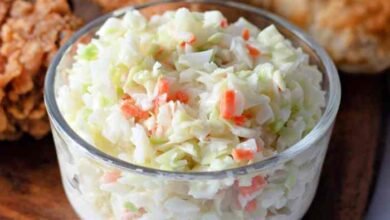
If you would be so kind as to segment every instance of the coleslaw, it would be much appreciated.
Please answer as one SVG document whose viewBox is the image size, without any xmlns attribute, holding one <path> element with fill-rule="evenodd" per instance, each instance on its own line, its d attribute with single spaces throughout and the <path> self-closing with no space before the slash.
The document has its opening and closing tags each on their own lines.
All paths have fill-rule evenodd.
<svg viewBox="0 0 390 220">
<path fill-rule="evenodd" d="M 64 118 L 78 134 L 103 152 L 131 163 L 162 170 L 192 172 L 224 170 L 247 165 L 269 158 L 295 144 L 314 128 L 322 114 L 322 109 L 325 105 L 325 92 L 321 89 L 322 74 L 317 67 L 309 64 L 309 56 L 300 48 L 296 48 L 272 25 L 261 30 L 242 17 L 232 24 L 218 11 L 192 12 L 185 8 L 169 11 L 161 15 L 154 15 L 149 20 L 136 10 L 129 11 L 123 18 L 109 18 L 89 43 L 78 45 L 73 64 L 66 72 L 67 82 L 57 90 L 57 100 Z M 295 219 L 301 216 L 303 207 L 312 196 L 304 193 L 310 182 L 318 182 L 318 174 L 327 142 L 297 159 L 278 166 L 273 170 L 236 179 L 234 177 L 221 180 L 178 182 L 151 178 L 107 168 L 84 158 L 81 153 L 74 149 L 65 153 L 74 160 L 71 166 L 64 164 L 64 172 L 73 177 L 77 176 L 78 192 L 71 192 L 71 187 L 66 187 L 68 195 L 75 207 L 90 207 L 79 209 L 79 214 L 86 219 L 252 219 Z M 54 134 L 57 143 L 59 136 Z"/>
</svg>

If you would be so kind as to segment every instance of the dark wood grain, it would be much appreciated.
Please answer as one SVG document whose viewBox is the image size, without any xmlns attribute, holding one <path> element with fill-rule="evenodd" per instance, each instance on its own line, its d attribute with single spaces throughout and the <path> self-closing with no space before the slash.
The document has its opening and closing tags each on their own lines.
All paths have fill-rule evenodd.
<svg viewBox="0 0 390 220">
<path fill-rule="evenodd" d="M 0 142 L 0 220 L 32 220 L 38 219 L 65 220 L 77 219 L 67 200 L 62 187 L 54 146 L 51 137 L 46 138 L 38 141 L 28 138 L 12 143 Z"/>
<path fill-rule="evenodd" d="M 342 87 L 342 101 L 325 161 L 319 186 L 315 199 L 305 219 L 341 219 L 345 220 L 354 219 L 363 219 L 369 199 L 369 194 L 373 185 L 377 168 L 376 164 L 377 154 L 383 146 L 381 141 L 383 133 L 381 129 L 385 127 L 383 119 L 384 109 L 384 102 L 386 91 L 386 75 L 372 76 L 341 75 Z"/>
</svg>

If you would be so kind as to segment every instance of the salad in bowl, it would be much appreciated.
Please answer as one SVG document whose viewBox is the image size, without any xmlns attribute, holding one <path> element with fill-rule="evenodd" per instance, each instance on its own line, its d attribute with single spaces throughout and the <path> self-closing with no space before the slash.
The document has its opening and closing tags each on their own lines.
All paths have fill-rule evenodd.
<svg viewBox="0 0 390 220">
<path fill-rule="evenodd" d="M 66 193 L 74 208 L 82 219 L 203 219 L 298 219 L 303 216 L 314 195 L 338 105 L 340 93 L 337 72 L 326 54 L 309 40 L 300 46 L 296 43 L 303 35 L 298 31 L 288 32 L 290 39 L 284 35 L 291 26 L 266 12 L 240 4 L 219 2 L 203 3 L 196 2 L 203 7 L 192 9 L 191 4 L 155 3 L 116 12 L 92 23 L 79 33 L 57 57 L 46 80 L 46 98 Z M 250 18 L 237 16 L 234 21 L 215 6 L 254 13 Z M 264 20 L 261 27 L 250 21 L 255 15 Z M 164 12 L 151 14 L 146 13 L 152 6 Z M 160 4 L 171 6 L 168 11 Z"/>
</svg>

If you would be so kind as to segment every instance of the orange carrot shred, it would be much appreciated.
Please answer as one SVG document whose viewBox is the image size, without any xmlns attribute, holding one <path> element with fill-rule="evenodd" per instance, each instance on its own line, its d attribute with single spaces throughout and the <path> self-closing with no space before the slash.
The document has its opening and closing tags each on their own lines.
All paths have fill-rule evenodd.
<svg viewBox="0 0 390 220">
<path fill-rule="evenodd" d="M 225 28 L 229 27 L 228 26 L 228 21 L 226 19 L 222 19 L 224 20 L 221 20 L 220 25 L 220 27 Z"/>
<path fill-rule="evenodd" d="M 250 151 L 252 150 L 242 149 L 234 149 L 232 152 L 233 159 L 239 162 L 245 160 L 253 160 L 254 158 L 254 152 Z"/>
<path fill-rule="evenodd" d="M 248 44 L 247 43 L 246 47 L 250 56 L 254 58 L 255 58 L 261 55 L 261 52 L 256 48 Z"/>
<path fill-rule="evenodd" d="M 267 183 L 264 177 L 260 175 L 253 177 L 252 180 L 252 185 L 255 185 L 259 187 L 264 187 Z"/>
<path fill-rule="evenodd" d="M 149 113 L 146 111 L 144 111 L 140 109 L 139 113 L 138 114 L 138 120 L 144 120 L 148 118 L 149 118 Z"/>
<path fill-rule="evenodd" d="M 138 114 L 138 107 L 129 102 L 125 102 L 121 105 L 121 109 L 123 113 L 124 113 L 127 118 L 132 117 L 136 117 Z"/>
<path fill-rule="evenodd" d="M 158 95 L 167 94 L 169 93 L 169 84 L 168 80 L 162 78 L 162 79 L 159 80 L 158 85 Z"/>
<path fill-rule="evenodd" d="M 192 44 L 196 42 L 196 40 L 197 40 L 195 35 L 193 34 L 191 34 L 191 36 L 189 40 L 187 42 L 188 44 Z"/>
<path fill-rule="evenodd" d="M 188 103 L 189 99 L 188 94 L 183 91 L 177 91 L 175 95 L 174 99 L 179 101 L 183 103 Z"/>
<path fill-rule="evenodd" d="M 258 191 L 259 189 L 255 186 L 247 186 L 245 187 L 240 187 L 239 190 L 240 195 L 245 196 L 249 196 Z"/>
<path fill-rule="evenodd" d="M 252 178 L 251 185 L 249 186 L 245 186 L 239 187 L 239 191 L 242 196 L 250 196 L 254 193 L 257 192 L 262 189 L 267 185 L 267 183 L 264 177 L 259 175 Z"/>
<path fill-rule="evenodd" d="M 197 40 L 195 35 L 193 34 L 191 34 L 190 39 L 189 37 L 188 41 L 184 41 L 180 42 L 179 46 L 183 48 L 187 45 L 185 44 L 190 44 L 190 45 L 195 43 L 196 41 Z"/>
<path fill-rule="evenodd" d="M 249 201 L 245 207 L 245 211 L 250 212 L 252 212 L 256 210 L 257 205 L 257 201 L 254 199 L 250 201 L 250 203 Z"/>
<path fill-rule="evenodd" d="M 242 38 L 246 41 L 248 41 L 250 37 L 250 32 L 248 28 L 244 28 L 242 32 Z"/>
<path fill-rule="evenodd" d="M 235 92 L 232 90 L 227 90 L 223 95 L 223 96 L 220 103 L 220 112 L 223 118 L 227 119 L 231 119 L 234 117 L 235 109 Z"/>
<path fill-rule="evenodd" d="M 143 111 L 140 107 L 136 106 L 133 99 L 126 99 L 128 100 L 124 100 L 121 105 L 121 110 L 123 114 L 124 114 L 126 118 L 134 117 L 137 120 L 143 120 L 148 118 L 149 117 L 149 113 L 145 111 Z"/>
<path fill-rule="evenodd" d="M 119 171 L 110 171 L 112 172 L 107 172 L 102 175 L 100 181 L 103 183 L 112 183 L 117 181 L 121 176 L 121 172 Z"/>
<path fill-rule="evenodd" d="M 241 126 L 245 124 L 246 118 L 246 117 L 242 115 L 243 116 L 236 116 L 233 118 L 234 122 L 236 125 Z"/>
</svg>

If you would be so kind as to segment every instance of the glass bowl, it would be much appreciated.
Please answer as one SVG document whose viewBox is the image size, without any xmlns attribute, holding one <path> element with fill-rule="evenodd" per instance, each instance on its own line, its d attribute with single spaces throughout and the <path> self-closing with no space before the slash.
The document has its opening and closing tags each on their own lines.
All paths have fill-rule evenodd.
<svg viewBox="0 0 390 220">
<path fill-rule="evenodd" d="M 336 68 L 324 50 L 300 30 L 277 16 L 263 10 L 231 1 L 217 1 L 187 0 L 185 1 L 172 1 L 154 2 L 118 10 L 98 18 L 77 32 L 66 45 L 61 48 L 50 67 L 45 82 L 45 100 L 50 119 L 62 176 L 62 180 L 67 196 L 73 207 L 82 219 L 149 219 L 153 220 L 174 219 L 227 219 L 301 219 L 314 197 L 336 114 L 338 110 L 340 99 L 340 84 Z M 294 46 L 301 47 L 310 57 L 310 62 L 317 65 L 323 75 L 323 88 L 326 92 L 326 106 L 323 110 L 323 115 L 313 130 L 300 141 L 286 150 L 265 160 L 246 166 L 228 170 L 209 172 L 173 172 L 154 169 L 131 164 L 106 154 L 88 143 L 75 133 L 62 116 L 56 101 L 56 90 L 66 82 L 65 70 L 72 65 L 72 46 L 85 37 L 93 36 L 97 29 L 110 17 L 122 17 L 126 11 L 135 8 L 148 17 L 148 16 L 168 10 L 174 10 L 184 6 L 195 11 L 220 10 L 231 22 L 243 17 L 262 28 L 274 24 L 285 37 L 292 41 Z M 100 181 L 101 177 L 106 174 L 120 176 L 117 182 L 105 184 Z M 245 194 L 254 182 L 263 189 L 249 196 Z M 246 182 L 248 186 L 241 184 Z"/>
</svg>

